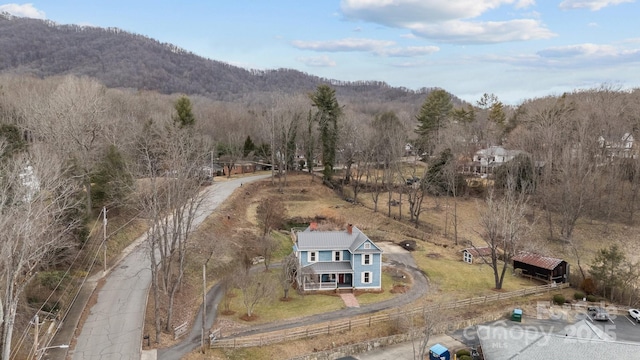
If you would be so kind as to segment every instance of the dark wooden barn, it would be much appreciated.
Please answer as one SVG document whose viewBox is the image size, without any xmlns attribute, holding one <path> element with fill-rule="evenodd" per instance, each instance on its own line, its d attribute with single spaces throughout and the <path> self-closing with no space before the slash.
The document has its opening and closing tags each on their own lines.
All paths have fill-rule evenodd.
<svg viewBox="0 0 640 360">
<path fill-rule="evenodd" d="M 540 255 L 532 253 L 522 252 L 512 258 L 514 269 L 521 269 L 523 275 L 533 278 L 539 279 L 550 283 L 554 282 L 559 283 L 563 283 L 568 282 L 569 274 L 569 266 L 565 260 Z"/>
</svg>

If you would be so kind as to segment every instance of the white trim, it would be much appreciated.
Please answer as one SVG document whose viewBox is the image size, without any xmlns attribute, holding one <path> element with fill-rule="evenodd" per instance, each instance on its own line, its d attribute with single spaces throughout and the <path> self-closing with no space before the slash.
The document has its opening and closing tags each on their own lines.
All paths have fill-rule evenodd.
<svg viewBox="0 0 640 360">
<path fill-rule="evenodd" d="M 467 263 L 472 264 L 473 262 L 473 256 L 470 252 L 466 251 L 464 251 L 463 254 L 463 261 Z"/>
<path fill-rule="evenodd" d="M 318 251 L 307 251 L 307 257 L 308 263 L 313 263 L 318 262 L 318 258 L 319 254 Z M 315 255 L 313 257 L 316 258 L 312 260 L 312 253 L 313 254 Z"/>
<path fill-rule="evenodd" d="M 362 254 L 361 257 L 361 265 L 372 265 L 373 261 L 373 259 L 372 254 Z M 367 255 L 369 260 L 367 263 L 365 260 L 367 257 Z"/>
<path fill-rule="evenodd" d="M 361 283 L 364 284 L 369 284 L 373 283 L 373 273 L 369 271 L 366 271 L 361 273 Z M 365 280 L 365 277 L 368 273 L 368 281 Z"/>
<path fill-rule="evenodd" d="M 342 261 L 343 259 L 343 251 L 333 251 L 332 254 L 332 261 Z M 336 255 L 338 255 L 338 257 L 336 260 Z"/>
</svg>

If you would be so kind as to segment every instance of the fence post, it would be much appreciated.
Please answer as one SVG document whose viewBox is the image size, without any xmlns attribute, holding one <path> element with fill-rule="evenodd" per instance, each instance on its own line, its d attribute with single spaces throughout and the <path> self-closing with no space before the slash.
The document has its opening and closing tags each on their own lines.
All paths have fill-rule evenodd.
<svg viewBox="0 0 640 360">
<path fill-rule="evenodd" d="M 330 335 L 330 322 L 327 326 L 327 334 Z"/>
<path fill-rule="evenodd" d="M 369 322 L 368 327 L 371 327 L 371 315 L 369 318 Z"/>
<path fill-rule="evenodd" d="M 350 332 L 352 328 L 351 325 L 351 319 L 349 319 L 349 330 Z"/>
</svg>

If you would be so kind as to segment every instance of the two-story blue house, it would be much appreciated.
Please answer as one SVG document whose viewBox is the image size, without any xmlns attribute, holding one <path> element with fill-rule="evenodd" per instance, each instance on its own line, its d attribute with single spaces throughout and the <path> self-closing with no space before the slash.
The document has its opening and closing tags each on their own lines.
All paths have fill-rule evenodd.
<svg viewBox="0 0 640 360">
<path fill-rule="evenodd" d="M 346 230 L 338 231 L 318 231 L 316 222 L 312 224 L 303 231 L 293 232 L 294 244 L 293 248 L 299 262 L 298 283 L 303 291 L 319 290 L 348 289 L 357 289 L 376 290 L 381 289 L 382 261 L 382 251 L 378 246 L 356 227 L 349 224 Z"/>
</svg>

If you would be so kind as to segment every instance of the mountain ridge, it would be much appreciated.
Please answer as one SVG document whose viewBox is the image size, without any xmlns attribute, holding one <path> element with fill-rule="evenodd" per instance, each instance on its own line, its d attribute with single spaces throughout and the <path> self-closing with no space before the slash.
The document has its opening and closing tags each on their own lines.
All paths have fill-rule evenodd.
<svg viewBox="0 0 640 360">
<path fill-rule="evenodd" d="M 413 90 L 402 87 L 392 87 L 381 81 L 345 81 L 323 78 L 292 69 L 283 68 L 266 70 L 244 69 L 221 61 L 205 58 L 172 44 L 160 42 L 147 36 L 133 33 L 113 27 L 106 28 L 75 25 L 62 25 L 52 21 L 17 17 L 4 13 L 0 15 L 0 47 L 3 51 L 0 55 L 0 72 L 32 75 L 40 78 L 59 75 L 89 76 L 97 79 L 108 87 L 157 91 L 164 94 L 181 93 L 192 95 L 196 94 L 223 101 L 234 101 L 242 99 L 253 93 L 280 91 L 286 93 L 310 93 L 320 84 L 327 83 L 335 87 L 340 96 L 369 97 L 382 101 L 421 102 L 432 88 Z M 452 95 L 454 102 L 462 101 Z"/>
</svg>

